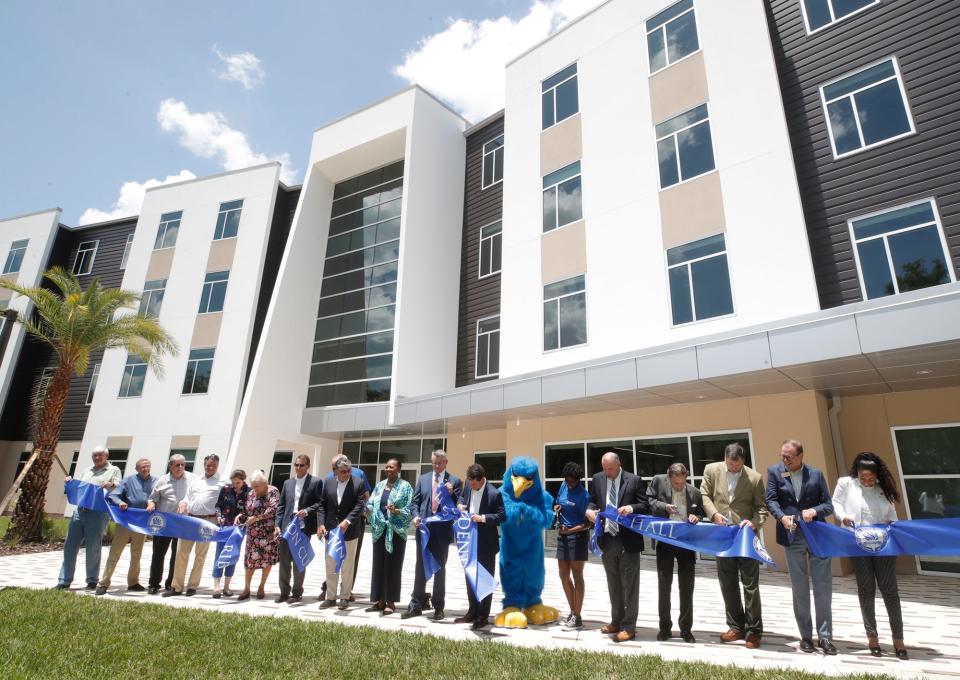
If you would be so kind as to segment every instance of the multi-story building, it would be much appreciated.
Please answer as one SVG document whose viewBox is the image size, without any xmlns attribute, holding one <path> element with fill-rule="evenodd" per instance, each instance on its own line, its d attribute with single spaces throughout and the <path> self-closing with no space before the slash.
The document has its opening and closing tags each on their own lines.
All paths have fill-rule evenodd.
<svg viewBox="0 0 960 680">
<path fill-rule="evenodd" d="M 604 451 L 618 450 L 626 467 L 649 479 L 675 461 L 686 463 L 695 482 L 731 441 L 741 442 L 760 471 L 777 460 L 783 438 L 803 440 L 806 459 L 836 481 L 859 451 L 875 450 L 895 468 L 903 495 L 901 517 L 957 516 L 960 507 L 960 216 L 952 174 L 960 147 L 958 104 L 945 94 L 957 83 L 957 71 L 938 49 L 960 25 L 960 7 L 874 0 L 750 0 L 729 5 L 698 0 L 610 0 L 507 64 L 505 109 L 474 126 L 415 86 L 316 130 L 303 188 L 291 194 L 264 168 L 152 190 L 137 223 L 122 284 L 153 299 L 156 281 L 167 280 L 159 316 L 184 347 L 163 380 L 139 376 L 120 351 L 104 357 L 79 452 L 100 443 L 160 463 L 174 449 L 227 452 L 230 466 L 267 468 L 280 480 L 297 452 L 310 453 L 321 470 L 340 451 L 376 477 L 387 458 L 398 457 L 411 478 L 428 464 L 431 449 L 444 445 L 457 472 L 477 460 L 497 479 L 515 454 L 537 457 L 550 490 L 558 488 L 564 463 L 577 460 L 592 475 Z M 216 238 L 217 214 L 244 199 L 240 236 L 228 262 Z M 958 561 L 919 557 L 903 567 L 936 573 L 960 573 Z M 227 297 L 217 321 L 201 308 L 228 269 Z M 166 225 L 183 220 L 174 258 L 156 245 Z M 190 394 L 184 385 L 213 365 L 207 396 Z M 5 240 L 25 239 L 7 221 L 0 225 Z M 7 478 L 20 447 L 10 444 Z M 115 395 L 136 384 L 143 396 Z"/>
</svg>

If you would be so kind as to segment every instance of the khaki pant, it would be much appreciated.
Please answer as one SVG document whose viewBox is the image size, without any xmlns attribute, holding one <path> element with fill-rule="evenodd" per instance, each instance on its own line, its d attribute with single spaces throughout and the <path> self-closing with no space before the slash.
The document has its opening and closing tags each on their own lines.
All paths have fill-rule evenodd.
<svg viewBox="0 0 960 680">
<path fill-rule="evenodd" d="M 147 535 L 131 531 L 124 527 L 116 524 L 108 559 L 99 583 L 100 586 L 109 588 L 111 584 L 111 578 L 124 549 L 129 541 L 130 545 L 130 562 L 127 577 L 127 583 L 128 587 L 139 584 L 140 565 L 142 550 Z"/>
<path fill-rule="evenodd" d="M 326 568 L 327 600 L 336 599 L 349 599 L 354 581 L 355 557 L 358 542 L 356 538 L 345 542 L 346 553 L 339 575 L 335 571 L 335 562 L 331 557 L 325 556 Z M 325 544 L 323 552 L 326 556 Z"/>
<path fill-rule="evenodd" d="M 189 557 L 192 551 L 195 556 L 189 579 L 186 585 L 186 590 L 194 590 L 198 588 L 202 575 L 207 553 L 211 542 L 195 542 L 180 538 L 178 544 L 174 573 L 171 588 L 177 592 L 184 592 L 184 584 Z M 207 517 L 199 518 L 210 522 Z"/>
</svg>

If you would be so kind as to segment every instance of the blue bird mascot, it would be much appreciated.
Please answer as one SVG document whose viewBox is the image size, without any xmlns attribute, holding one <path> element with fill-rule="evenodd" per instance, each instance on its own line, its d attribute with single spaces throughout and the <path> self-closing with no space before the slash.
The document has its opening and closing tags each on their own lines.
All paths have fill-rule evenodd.
<svg viewBox="0 0 960 680">
<path fill-rule="evenodd" d="M 495 617 L 495 626 L 511 628 L 526 628 L 529 622 L 537 625 L 555 623 L 559 617 L 557 609 L 544 605 L 541 598 L 545 578 L 543 530 L 549 528 L 553 521 L 553 498 L 542 486 L 536 461 L 528 457 L 519 457 L 514 459 L 505 474 L 501 492 L 505 508 L 506 520 L 501 526 L 499 563 L 501 583 L 504 594 L 504 610 Z"/>
</svg>

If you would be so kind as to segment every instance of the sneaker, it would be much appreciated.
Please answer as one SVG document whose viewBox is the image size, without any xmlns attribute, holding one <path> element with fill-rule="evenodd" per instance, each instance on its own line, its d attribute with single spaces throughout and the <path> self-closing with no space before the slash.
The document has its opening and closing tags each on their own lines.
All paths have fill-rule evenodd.
<svg viewBox="0 0 960 680">
<path fill-rule="evenodd" d="M 573 612 L 571 611 L 560 621 L 561 625 L 565 627 L 571 627 L 574 616 Z"/>
<path fill-rule="evenodd" d="M 583 622 L 581 616 L 574 614 L 572 618 L 573 619 L 570 627 L 574 628 L 578 628 L 578 629 L 583 627 Z"/>
<path fill-rule="evenodd" d="M 107 592 L 107 587 L 105 586 L 97 586 L 95 591 L 95 595 L 100 596 L 105 595 Z"/>
</svg>

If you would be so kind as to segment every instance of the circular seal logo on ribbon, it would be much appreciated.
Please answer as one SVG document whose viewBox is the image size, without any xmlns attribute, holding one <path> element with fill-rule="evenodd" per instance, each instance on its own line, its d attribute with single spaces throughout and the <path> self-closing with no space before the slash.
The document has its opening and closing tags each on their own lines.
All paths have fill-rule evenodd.
<svg viewBox="0 0 960 680">
<path fill-rule="evenodd" d="M 761 542 L 759 536 L 755 536 L 753 540 L 753 546 L 755 551 L 763 558 L 768 561 L 772 561 L 772 559 Z"/>
<path fill-rule="evenodd" d="M 857 527 L 854 531 L 855 538 L 858 546 L 866 552 L 873 553 L 880 552 L 887 544 L 889 540 L 889 532 L 887 528 L 876 526 L 866 526 L 864 527 Z"/>
<path fill-rule="evenodd" d="M 213 524 L 204 521 L 199 528 L 199 533 L 202 538 L 208 540 L 212 539 L 216 535 L 217 529 Z"/>
<path fill-rule="evenodd" d="M 148 520 L 148 527 L 154 535 L 165 528 L 166 522 L 165 518 L 160 513 L 153 513 Z"/>
</svg>

